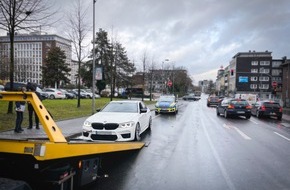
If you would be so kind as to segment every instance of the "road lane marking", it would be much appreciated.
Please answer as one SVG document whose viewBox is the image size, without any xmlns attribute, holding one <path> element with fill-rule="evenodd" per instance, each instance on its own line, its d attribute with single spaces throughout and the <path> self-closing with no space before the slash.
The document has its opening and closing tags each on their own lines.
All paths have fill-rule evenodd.
<svg viewBox="0 0 290 190">
<path fill-rule="evenodd" d="M 223 126 L 225 128 L 230 129 L 230 125 L 229 127 L 228 125 L 224 123 Z"/>
<path fill-rule="evenodd" d="M 203 121 L 203 119 L 201 119 L 202 126 L 205 133 L 205 135 L 209 143 L 209 145 L 217 162 L 223 176 L 225 180 L 229 190 L 236 190 L 236 189 L 226 169 L 223 163 L 222 162 L 220 157 L 217 151 L 214 146 L 212 141 L 209 135 L 208 130 L 207 130 Z"/>
<path fill-rule="evenodd" d="M 289 141 L 290 141 L 290 139 L 276 132 L 274 132 L 275 134 Z"/>
<path fill-rule="evenodd" d="M 254 123 L 255 124 L 260 124 L 256 122 L 250 119 L 250 121 Z"/>
<path fill-rule="evenodd" d="M 251 138 L 244 133 L 239 129 L 236 127 L 233 128 L 243 137 L 243 138 L 247 140 L 251 140 Z"/>
</svg>

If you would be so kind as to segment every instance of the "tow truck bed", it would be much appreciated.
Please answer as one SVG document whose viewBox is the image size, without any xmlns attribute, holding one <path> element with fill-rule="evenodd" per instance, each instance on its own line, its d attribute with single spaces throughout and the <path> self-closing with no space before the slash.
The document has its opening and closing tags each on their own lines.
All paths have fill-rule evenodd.
<svg viewBox="0 0 290 190">
<path fill-rule="evenodd" d="M 42 185 L 47 183 L 56 184 L 62 187 L 67 180 L 70 180 L 70 186 L 71 190 L 74 185 L 81 186 L 85 185 L 94 181 L 98 178 L 98 171 L 100 166 L 101 154 L 114 152 L 140 149 L 144 146 L 144 142 L 96 142 L 86 141 L 76 137 L 81 135 L 81 128 L 73 126 L 73 130 L 66 131 L 66 127 L 60 129 L 42 103 L 34 92 L 0 92 L 0 101 L 29 101 L 33 107 L 39 118 L 41 125 L 41 130 L 32 129 L 30 130 L 26 129 L 21 133 L 15 134 L 13 130 L 0 132 L 0 177 L 9 177 L 13 179 L 18 179 L 27 181 L 31 184 L 35 183 L 34 177 L 39 179 L 35 181 L 42 181 Z M 56 177 L 50 177 L 51 172 Z"/>
</svg>

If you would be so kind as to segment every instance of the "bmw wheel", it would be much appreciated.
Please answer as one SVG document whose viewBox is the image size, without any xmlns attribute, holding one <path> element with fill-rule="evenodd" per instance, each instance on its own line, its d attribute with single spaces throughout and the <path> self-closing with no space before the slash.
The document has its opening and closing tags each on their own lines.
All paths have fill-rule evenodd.
<svg viewBox="0 0 290 190">
<path fill-rule="evenodd" d="M 141 130 L 140 125 L 138 122 L 135 129 L 135 136 L 134 140 L 136 141 L 140 141 L 141 138 L 140 135 Z"/>
<path fill-rule="evenodd" d="M 151 130 L 152 122 L 152 118 L 150 117 L 148 126 L 148 130 Z"/>
</svg>

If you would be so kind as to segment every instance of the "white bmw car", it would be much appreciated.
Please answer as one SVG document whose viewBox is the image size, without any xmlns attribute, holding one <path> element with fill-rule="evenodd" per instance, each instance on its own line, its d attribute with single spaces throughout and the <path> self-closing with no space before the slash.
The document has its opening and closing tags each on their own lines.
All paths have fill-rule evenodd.
<svg viewBox="0 0 290 190">
<path fill-rule="evenodd" d="M 111 101 L 101 110 L 95 114 L 86 119 L 83 125 L 83 137 L 85 140 L 98 141 L 140 141 L 140 136 L 146 129 L 151 127 L 152 121 L 151 113 L 149 108 L 141 101 Z"/>
</svg>

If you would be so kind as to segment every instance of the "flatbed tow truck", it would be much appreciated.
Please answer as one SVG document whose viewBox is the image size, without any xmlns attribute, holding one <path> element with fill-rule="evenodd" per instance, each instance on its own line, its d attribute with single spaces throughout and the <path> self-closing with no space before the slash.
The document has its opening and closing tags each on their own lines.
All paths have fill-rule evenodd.
<svg viewBox="0 0 290 190">
<path fill-rule="evenodd" d="M 46 136 L 41 136 L 33 135 L 29 136 L 20 134 L 0 135 L 0 190 L 2 184 L 5 189 L 12 189 L 17 186 L 14 180 L 23 182 L 23 189 L 77 189 L 91 183 L 96 181 L 101 175 L 101 160 L 102 154 L 108 153 L 141 149 L 145 144 L 142 142 L 96 142 L 86 141 L 79 138 L 75 138 L 71 139 L 64 136 L 61 130 L 57 125 L 50 114 L 34 92 L 0 92 L 0 101 L 23 101 L 30 102 L 38 116 Z"/>
</svg>

